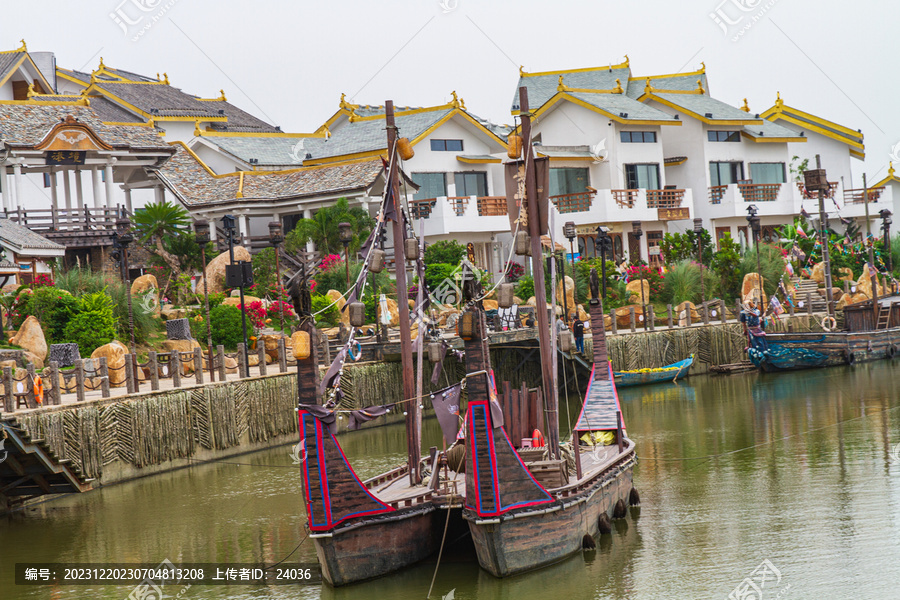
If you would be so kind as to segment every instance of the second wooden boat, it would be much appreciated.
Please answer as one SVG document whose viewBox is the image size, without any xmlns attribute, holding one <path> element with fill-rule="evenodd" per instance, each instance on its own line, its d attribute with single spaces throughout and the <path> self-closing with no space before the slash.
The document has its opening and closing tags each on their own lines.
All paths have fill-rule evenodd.
<svg viewBox="0 0 900 600">
<path fill-rule="evenodd" d="M 615 383 L 617 388 L 666 382 L 672 382 L 676 381 L 680 378 L 686 377 L 693 362 L 693 354 L 690 357 L 681 361 L 662 367 L 636 370 L 622 371 L 615 371 L 614 374 Z"/>
</svg>

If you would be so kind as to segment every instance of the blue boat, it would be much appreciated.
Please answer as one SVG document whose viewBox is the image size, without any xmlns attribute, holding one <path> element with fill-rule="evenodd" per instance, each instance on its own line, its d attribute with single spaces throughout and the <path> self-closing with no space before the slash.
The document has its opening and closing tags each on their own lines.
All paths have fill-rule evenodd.
<svg viewBox="0 0 900 600">
<path fill-rule="evenodd" d="M 674 382 L 680 377 L 686 376 L 693 362 L 694 358 L 693 353 L 689 358 L 663 367 L 628 371 L 614 371 L 615 382 L 617 387 L 625 387 L 665 382 Z"/>
</svg>

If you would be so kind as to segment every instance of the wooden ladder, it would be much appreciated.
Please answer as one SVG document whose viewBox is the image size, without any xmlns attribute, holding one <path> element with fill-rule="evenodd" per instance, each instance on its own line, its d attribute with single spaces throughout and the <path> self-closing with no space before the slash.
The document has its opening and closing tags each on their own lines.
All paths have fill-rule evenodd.
<svg viewBox="0 0 900 600">
<path fill-rule="evenodd" d="M 888 329 L 891 313 L 891 305 L 880 304 L 876 326 L 876 330 Z"/>
</svg>

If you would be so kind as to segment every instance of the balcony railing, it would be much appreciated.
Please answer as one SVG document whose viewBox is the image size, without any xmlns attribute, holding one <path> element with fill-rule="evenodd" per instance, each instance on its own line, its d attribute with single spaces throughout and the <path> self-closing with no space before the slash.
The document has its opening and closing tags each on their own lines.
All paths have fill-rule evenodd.
<svg viewBox="0 0 900 600">
<path fill-rule="evenodd" d="M 804 198 L 809 199 L 814 199 L 818 197 L 817 192 L 811 192 L 807 190 L 802 182 L 796 182 L 797 186 Z M 826 192 L 826 197 L 833 197 L 838 188 L 839 182 L 829 182 L 830 188 L 831 188 L 829 192 Z"/>
<path fill-rule="evenodd" d="M 722 199 L 726 192 L 728 187 L 727 185 L 720 185 L 718 186 L 712 186 L 708 188 L 709 192 L 709 199 L 711 204 L 720 204 Z"/>
<path fill-rule="evenodd" d="M 486 197 L 477 197 L 477 199 L 479 216 L 507 216 L 507 201 L 506 197 Z"/>
<path fill-rule="evenodd" d="M 36 232 L 49 233 L 65 230 L 99 231 L 103 230 L 114 231 L 117 226 L 116 221 L 125 214 L 118 208 L 90 208 L 86 206 L 80 209 L 42 209 L 26 210 L 20 209 L 6 213 L 9 219 Z"/>
<path fill-rule="evenodd" d="M 467 207 L 469 203 L 469 197 L 448 197 L 448 201 L 449 201 L 453 210 L 457 216 L 463 216 Z"/>
<path fill-rule="evenodd" d="M 549 197 L 560 213 L 564 213 L 585 212 L 590 210 L 593 196 L 596 192 L 581 192 L 554 196 Z"/>
<path fill-rule="evenodd" d="M 635 189 L 626 189 L 624 190 L 610 190 L 618 206 L 622 208 L 633 208 L 639 191 Z"/>
<path fill-rule="evenodd" d="M 417 219 L 428 219 L 438 199 L 421 199 L 419 200 L 411 200 L 409 204 L 410 206 L 411 217 Z"/>
<path fill-rule="evenodd" d="M 768 202 L 777 200 L 782 184 L 778 183 L 767 183 L 761 184 L 743 183 L 738 185 L 741 194 L 745 202 Z"/>
<path fill-rule="evenodd" d="M 881 196 L 884 190 L 884 186 L 877 188 L 868 188 L 867 193 L 865 189 L 854 189 L 844 190 L 844 200 L 845 204 L 865 204 L 867 195 L 868 202 L 877 202 Z"/>
<path fill-rule="evenodd" d="M 666 209 L 671 208 L 680 208 L 686 191 L 682 189 L 668 189 L 658 190 L 646 189 L 648 208 Z"/>
</svg>

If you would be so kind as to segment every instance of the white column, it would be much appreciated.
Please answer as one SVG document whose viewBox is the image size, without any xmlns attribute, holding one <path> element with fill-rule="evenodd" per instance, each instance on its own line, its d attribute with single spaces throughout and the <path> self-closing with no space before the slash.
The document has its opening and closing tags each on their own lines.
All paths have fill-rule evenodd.
<svg viewBox="0 0 900 600">
<path fill-rule="evenodd" d="M 239 234 L 245 237 L 249 237 L 250 233 L 249 228 L 249 222 L 248 217 L 246 213 L 242 213 L 238 215 L 238 230 Z"/>
<path fill-rule="evenodd" d="M 22 175 L 21 166 L 18 162 L 14 164 L 14 184 L 16 204 L 16 208 L 22 208 L 22 204 L 23 204 L 21 195 L 22 191 L 21 180 Z"/>
<path fill-rule="evenodd" d="M 79 218 L 83 215 L 84 201 L 83 186 L 82 173 L 80 169 L 75 169 L 74 174 L 75 174 L 75 178 L 76 196 Z"/>
<path fill-rule="evenodd" d="M 165 199 L 165 192 L 163 186 L 158 186 L 154 188 L 155 200 L 156 203 L 162 203 Z"/>
<path fill-rule="evenodd" d="M 60 173 L 63 175 L 65 203 L 66 207 L 66 220 L 68 224 L 67 229 L 71 229 L 72 217 L 72 207 L 71 184 L 69 170 L 64 168 Z"/>
<path fill-rule="evenodd" d="M 99 169 L 96 167 L 91 167 L 91 177 L 94 208 L 98 210 L 102 208 L 102 199 L 100 185 Z"/>
<path fill-rule="evenodd" d="M 312 213 L 311 209 L 303 209 L 303 219 L 312 219 Z M 315 251 L 315 246 L 313 242 L 309 241 L 306 245 L 306 252 L 311 253 Z"/>
<path fill-rule="evenodd" d="M 126 208 L 129 214 L 133 213 L 132 204 L 132 190 L 129 188 L 125 188 L 125 196 Z M 109 181 L 109 179 L 106 180 Z"/>
<path fill-rule="evenodd" d="M 215 243 L 217 242 L 217 222 L 214 217 L 206 214 L 202 214 L 197 218 L 202 218 L 207 220 L 209 225 L 210 231 L 210 240 Z"/>
<path fill-rule="evenodd" d="M 104 167 L 105 179 L 106 203 L 106 208 L 109 209 L 114 207 L 113 187 L 114 182 L 113 171 L 113 165 L 117 160 L 116 158 L 112 158 L 110 162 Z M 131 209 L 130 192 L 126 192 L 127 207 L 130 212 Z"/>
<path fill-rule="evenodd" d="M 5 213 L 9 211 L 8 203 L 10 196 L 7 175 L 7 169 L 5 164 L 0 163 L 0 202 Z"/>
<path fill-rule="evenodd" d="M 53 208 L 59 209 L 58 202 L 57 175 L 54 167 L 51 167 L 50 174 L 51 199 Z"/>
</svg>

